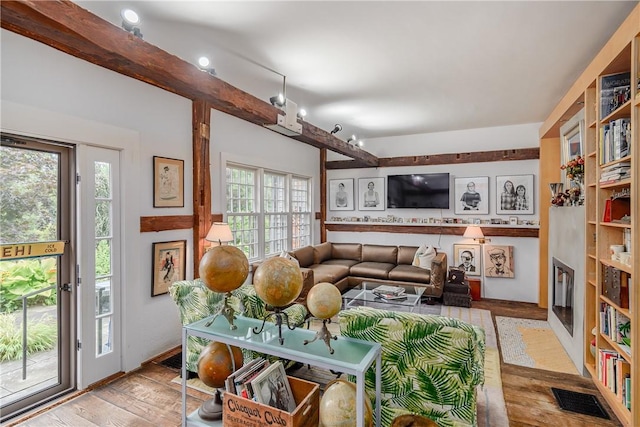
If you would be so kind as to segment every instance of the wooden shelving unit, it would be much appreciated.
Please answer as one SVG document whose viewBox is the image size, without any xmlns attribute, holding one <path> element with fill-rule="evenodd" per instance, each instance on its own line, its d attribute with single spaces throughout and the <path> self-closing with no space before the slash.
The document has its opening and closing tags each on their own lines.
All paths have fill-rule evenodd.
<svg viewBox="0 0 640 427">
<path fill-rule="evenodd" d="M 640 314 L 640 283 L 637 278 L 640 271 L 640 243 L 638 217 L 640 182 L 640 89 L 640 6 L 637 6 L 583 73 L 541 127 L 541 158 L 546 150 L 561 150 L 561 138 L 558 131 L 559 126 L 575 113 L 577 108 L 585 106 L 585 133 L 583 137 L 583 152 L 585 156 L 585 245 L 584 360 L 585 368 L 618 418 L 624 426 L 640 426 Z M 603 162 L 603 130 L 612 120 L 631 118 L 630 154 L 620 158 L 612 157 Z M 625 72 L 631 73 L 631 98 L 603 117 L 601 94 L 602 76 Z M 628 209 L 630 222 L 604 220 L 606 202 L 622 190 L 630 192 L 630 202 L 622 209 Z M 623 162 L 630 162 L 631 177 L 612 183 L 599 183 L 603 169 Z M 610 246 L 625 243 L 625 232 L 629 237 L 626 250 L 632 254 L 628 264 L 611 258 Z M 621 333 L 631 339 L 631 346 L 623 345 L 615 317 L 630 320 L 630 330 Z M 592 331 L 595 331 L 595 357 L 591 352 Z M 622 393 L 630 393 L 630 408 L 623 400 Z M 609 285 L 620 282 L 619 292 Z M 630 383 L 625 385 L 624 376 L 629 376 Z M 552 176 L 546 180 L 558 179 Z"/>
</svg>

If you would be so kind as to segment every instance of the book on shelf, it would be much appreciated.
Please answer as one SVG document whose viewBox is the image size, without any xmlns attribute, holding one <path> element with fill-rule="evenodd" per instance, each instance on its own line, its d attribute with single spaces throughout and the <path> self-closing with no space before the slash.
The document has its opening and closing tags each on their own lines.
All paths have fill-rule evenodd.
<svg viewBox="0 0 640 427">
<path fill-rule="evenodd" d="M 621 73 L 618 73 L 601 76 L 600 94 L 601 104 L 601 114 L 600 119 L 602 120 L 630 99 L 631 87 L 631 83 L 630 72 L 625 72 Z"/>
</svg>

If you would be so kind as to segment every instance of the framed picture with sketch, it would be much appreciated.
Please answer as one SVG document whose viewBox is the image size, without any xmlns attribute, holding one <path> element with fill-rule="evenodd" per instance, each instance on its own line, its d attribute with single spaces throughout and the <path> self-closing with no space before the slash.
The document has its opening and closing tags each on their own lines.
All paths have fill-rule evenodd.
<svg viewBox="0 0 640 427">
<path fill-rule="evenodd" d="M 455 177 L 454 182 L 454 198 L 455 214 L 489 214 L 489 177 Z"/>
<path fill-rule="evenodd" d="M 481 260 L 482 256 L 480 244 L 453 244 L 454 256 L 454 265 L 463 270 L 467 276 L 481 276 L 482 268 Z"/>
<path fill-rule="evenodd" d="M 496 176 L 496 214 L 502 214 L 513 215 L 534 214 L 534 175 L 507 175 L 505 176 Z"/>
<path fill-rule="evenodd" d="M 358 178 L 358 210 L 385 210 L 385 178 Z"/>
<path fill-rule="evenodd" d="M 152 260 L 153 271 L 152 278 L 152 287 L 151 296 L 153 297 L 168 293 L 169 286 L 174 282 L 180 280 L 185 280 L 186 256 L 186 240 L 167 242 L 153 243 Z"/>
<path fill-rule="evenodd" d="M 329 180 L 329 210 L 335 211 L 344 210 L 354 210 L 354 178 L 349 179 L 335 179 Z"/>
<path fill-rule="evenodd" d="M 153 192 L 154 194 L 153 207 L 184 207 L 184 161 L 182 160 L 153 156 Z"/>
</svg>

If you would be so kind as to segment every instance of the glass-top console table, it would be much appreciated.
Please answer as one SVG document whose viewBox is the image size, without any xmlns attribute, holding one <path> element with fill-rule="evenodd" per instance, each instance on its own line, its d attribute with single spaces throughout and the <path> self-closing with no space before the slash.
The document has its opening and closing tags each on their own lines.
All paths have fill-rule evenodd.
<svg viewBox="0 0 640 427">
<path fill-rule="evenodd" d="M 330 354 L 328 348 L 321 339 L 304 345 L 305 340 L 313 340 L 316 331 L 299 328 L 292 330 L 282 327 L 283 346 L 279 342 L 279 331 L 274 323 L 267 322 L 261 333 L 253 334 L 253 327 L 259 330 L 262 326 L 262 320 L 238 316 L 234 323 L 238 329 L 231 330 L 228 322 L 224 316 L 217 316 L 210 326 L 205 326 L 213 316 L 182 327 L 182 426 L 200 424 L 197 422 L 191 423 L 186 414 L 186 373 L 187 337 L 194 336 L 216 341 L 265 354 L 355 376 L 356 382 L 357 427 L 364 427 L 365 373 L 375 361 L 376 371 L 376 398 L 375 413 L 376 425 L 380 427 L 380 412 L 381 344 L 345 337 L 340 337 L 331 343 L 334 353 Z"/>
</svg>

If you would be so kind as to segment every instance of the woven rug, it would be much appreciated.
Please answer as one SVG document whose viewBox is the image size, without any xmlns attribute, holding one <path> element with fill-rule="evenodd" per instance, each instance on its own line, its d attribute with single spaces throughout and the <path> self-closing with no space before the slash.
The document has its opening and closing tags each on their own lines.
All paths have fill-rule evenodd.
<svg viewBox="0 0 640 427">
<path fill-rule="evenodd" d="M 578 371 L 555 334 L 546 321 L 495 316 L 501 346 L 503 361 L 510 364 L 571 374 L 579 375 Z"/>
</svg>

